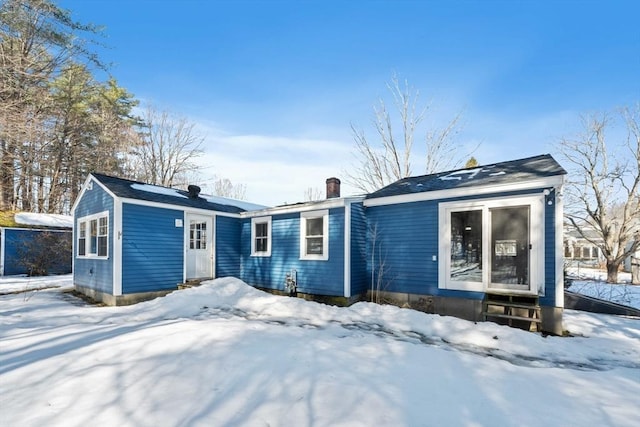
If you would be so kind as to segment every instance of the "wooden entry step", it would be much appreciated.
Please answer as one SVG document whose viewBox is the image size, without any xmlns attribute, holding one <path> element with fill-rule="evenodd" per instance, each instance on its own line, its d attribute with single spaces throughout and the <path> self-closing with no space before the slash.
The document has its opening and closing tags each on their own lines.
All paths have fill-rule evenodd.
<svg viewBox="0 0 640 427">
<path fill-rule="evenodd" d="M 178 288 L 179 290 L 184 289 L 186 289 L 198 286 L 204 281 L 210 279 L 191 279 L 189 280 L 188 280 L 184 283 L 178 284 Z"/>
<path fill-rule="evenodd" d="M 485 321 L 492 321 L 509 326 L 531 331 L 539 331 L 541 321 L 539 299 L 537 296 L 530 296 L 486 293 L 483 303 L 483 316 Z"/>
</svg>

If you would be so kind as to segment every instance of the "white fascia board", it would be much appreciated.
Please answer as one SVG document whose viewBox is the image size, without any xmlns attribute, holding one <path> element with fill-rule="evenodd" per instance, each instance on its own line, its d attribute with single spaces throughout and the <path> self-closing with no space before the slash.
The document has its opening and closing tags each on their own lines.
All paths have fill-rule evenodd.
<svg viewBox="0 0 640 427">
<path fill-rule="evenodd" d="M 495 193 L 499 193 L 553 187 L 555 188 L 562 185 L 564 179 L 564 175 L 559 175 L 517 183 L 492 184 L 474 187 L 467 187 L 442 190 L 429 191 L 368 199 L 364 200 L 364 206 L 369 207 L 434 200 L 454 198 L 468 196 L 474 196 Z"/>
<path fill-rule="evenodd" d="M 291 213 L 296 213 L 310 211 L 314 211 L 342 207 L 349 203 L 358 202 L 364 200 L 364 196 L 359 196 L 355 197 L 349 197 L 328 199 L 319 203 L 318 201 L 300 204 L 275 207 L 265 209 L 257 211 L 251 211 L 243 212 L 239 215 L 243 218 L 249 218 L 253 217 Z"/>
<path fill-rule="evenodd" d="M 175 210 L 187 213 L 196 214 L 207 216 L 223 216 L 235 218 L 240 218 L 240 215 L 236 213 L 229 213 L 206 209 L 194 208 L 186 206 L 171 204 L 167 203 L 146 201 L 138 199 L 126 198 L 121 198 L 123 203 L 145 206 L 169 209 Z"/>
<path fill-rule="evenodd" d="M 119 199 L 119 197 L 104 185 L 95 177 L 90 173 L 85 180 L 80 192 L 76 198 L 71 208 L 71 212 L 74 213 L 77 206 L 82 197 L 89 187 L 89 183 L 92 181 L 97 184 L 108 194 L 115 200 Z"/>
<path fill-rule="evenodd" d="M 122 215 L 122 201 L 118 199 L 114 200 L 112 227 L 113 239 L 112 245 L 113 249 L 113 295 L 118 296 L 122 295 Z"/>
<path fill-rule="evenodd" d="M 351 271 L 351 245 L 350 247 L 351 241 L 351 203 L 347 203 L 345 206 L 344 222 L 345 220 L 344 229 L 344 280 L 344 297 L 349 298 L 351 297 L 351 279 L 350 275 Z"/>
<path fill-rule="evenodd" d="M 563 199 L 561 195 L 563 190 L 562 186 L 556 187 L 555 208 L 555 256 L 556 260 L 555 267 L 556 272 L 555 285 L 555 307 L 564 308 L 564 261 L 563 228 L 564 210 Z"/>
</svg>

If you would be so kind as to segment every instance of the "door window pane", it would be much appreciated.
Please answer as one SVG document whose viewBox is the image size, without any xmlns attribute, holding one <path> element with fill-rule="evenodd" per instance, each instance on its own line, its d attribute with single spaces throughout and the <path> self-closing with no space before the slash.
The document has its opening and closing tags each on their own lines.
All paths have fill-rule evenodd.
<svg viewBox="0 0 640 427">
<path fill-rule="evenodd" d="M 451 268 L 450 279 L 457 281 L 465 281 L 482 282 L 482 210 L 470 210 L 470 211 L 451 212 Z"/>
<path fill-rule="evenodd" d="M 207 249 L 207 243 L 206 222 L 190 221 L 189 241 L 189 245 L 190 249 Z"/>
<path fill-rule="evenodd" d="M 497 208 L 490 210 L 491 218 L 491 243 L 492 247 L 491 272 L 491 283 L 525 285 L 529 283 L 528 273 L 529 269 L 529 206 L 521 207 Z"/>
</svg>

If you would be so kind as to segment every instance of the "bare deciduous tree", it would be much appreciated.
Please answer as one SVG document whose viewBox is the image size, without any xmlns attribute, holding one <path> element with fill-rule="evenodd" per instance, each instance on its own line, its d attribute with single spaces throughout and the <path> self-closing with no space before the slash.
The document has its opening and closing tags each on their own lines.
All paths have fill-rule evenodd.
<svg viewBox="0 0 640 427">
<path fill-rule="evenodd" d="M 568 167 L 569 177 L 566 188 L 567 203 L 566 216 L 571 225 L 579 232 L 581 236 L 599 248 L 606 260 L 607 270 L 607 282 L 616 284 L 619 267 L 623 261 L 640 247 L 640 103 L 634 107 L 621 110 L 619 114 L 590 114 L 582 117 L 583 132 L 574 139 L 561 139 L 558 148 Z M 626 131 L 627 137 L 610 145 L 607 135 L 623 127 Z M 596 230 L 597 239 L 585 231 L 589 229 Z"/>
<path fill-rule="evenodd" d="M 230 198 L 238 200 L 246 200 L 246 184 L 233 184 L 232 181 L 226 178 L 219 178 L 214 181 L 213 187 L 213 194 L 218 196 Z"/>
<path fill-rule="evenodd" d="M 311 201 L 316 201 L 323 200 L 324 198 L 324 194 L 322 189 L 315 187 L 308 187 L 304 192 L 304 199 L 302 199 L 306 202 Z"/>
<path fill-rule="evenodd" d="M 382 97 L 374 108 L 374 125 L 376 132 L 376 138 L 369 138 L 364 131 L 351 124 L 351 128 L 355 144 L 356 164 L 352 170 L 344 172 L 347 182 L 363 192 L 371 192 L 412 174 L 411 160 L 414 154 L 414 141 L 422 123 L 430 109 L 429 105 L 423 107 L 419 105 L 419 92 L 411 88 L 406 80 L 401 84 L 395 73 L 387 87 L 392 97 L 394 110 L 390 112 Z M 431 127 L 425 131 L 424 138 L 425 149 L 423 173 L 431 173 L 459 166 L 470 153 L 464 153 L 461 145 L 455 139 L 460 127 L 461 114 L 458 114 L 443 127 Z"/>
<path fill-rule="evenodd" d="M 204 138 L 196 133 L 194 124 L 183 118 L 174 116 L 165 111 L 161 112 L 152 107 L 148 107 L 143 116 L 144 130 L 141 136 L 142 141 L 135 150 L 134 162 L 137 168 L 136 178 L 151 184 L 169 187 L 188 184 L 184 182 L 180 182 L 186 174 L 192 174 L 200 168 L 194 161 L 197 157 L 201 155 Z"/>
</svg>

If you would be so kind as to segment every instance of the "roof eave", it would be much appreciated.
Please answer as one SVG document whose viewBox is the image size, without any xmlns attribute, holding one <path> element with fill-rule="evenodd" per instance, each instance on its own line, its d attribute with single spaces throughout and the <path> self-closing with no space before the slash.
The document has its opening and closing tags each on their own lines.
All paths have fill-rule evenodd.
<svg viewBox="0 0 640 427">
<path fill-rule="evenodd" d="M 534 189 L 541 188 L 559 187 L 563 185 L 564 181 L 564 175 L 556 175 L 548 177 L 535 179 L 515 183 L 488 184 L 470 187 L 462 187 L 450 189 L 419 192 L 365 199 L 364 206 L 369 207 L 424 201 L 443 199 L 447 199 L 472 195 L 482 195 Z"/>
</svg>

